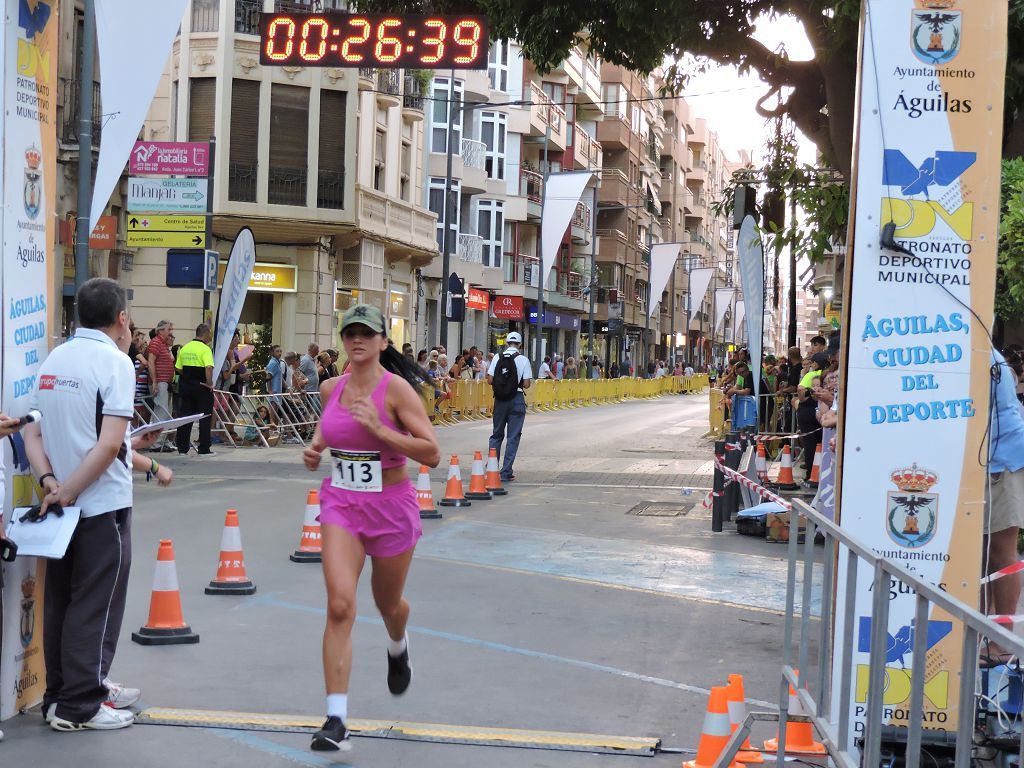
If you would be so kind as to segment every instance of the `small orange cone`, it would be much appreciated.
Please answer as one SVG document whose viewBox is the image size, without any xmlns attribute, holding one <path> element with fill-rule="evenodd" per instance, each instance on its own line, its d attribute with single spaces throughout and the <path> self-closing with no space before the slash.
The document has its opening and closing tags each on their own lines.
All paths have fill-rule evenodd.
<svg viewBox="0 0 1024 768">
<path fill-rule="evenodd" d="M 695 760 L 682 763 L 683 768 L 712 768 L 722 753 L 731 736 L 731 730 L 727 699 L 727 688 L 723 687 L 712 687 Z M 727 768 L 740 768 L 740 764 L 732 761 Z"/>
<path fill-rule="evenodd" d="M 417 481 L 416 495 L 419 503 L 420 519 L 441 519 L 442 515 L 435 507 L 431 486 L 429 472 L 429 468 L 425 465 L 421 465 Z"/>
<path fill-rule="evenodd" d="M 466 498 L 473 500 L 492 500 L 492 495 L 486 487 L 483 459 L 480 451 L 475 451 L 472 467 L 470 486 Z"/>
<path fill-rule="evenodd" d="M 790 490 L 794 489 L 798 487 L 794 480 L 790 445 L 784 445 L 782 449 L 781 462 L 780 470 L 775 484 L 780 488 Z"/>
<path fill-rule="evenodd" d="M 809 483 L 818 484 L 820 479 L 820 472 L 822 461 L 822 444 L 818 442 L 816 449 L 810 475 L 807 479 Z"/>
<path fill-rule="evenodd" d="M 732 734 L 736 731 L 746 718 L 747 714 L 746 710 L 744 686 L 742 675 L 732 674 L 728 677 L 727 693 L 729 714 Z M 741 746 L 735 758 L 738 762 L 747 764 L 764 762 L 764 757 L 760 752 L 754 751 L 748 737 Z"/>
<path fill-rule="evenodd" d="M 444 497 L 439 502 L 441 506 L 452 507 L 467 507 L 471 506 L 471 502 L 467 500 L 464 495 L 458 456 L 454 454 L 451 459 Z"/>
<path fill-rule="evenodd" d="M 320 508 L 318 490 L 310 490 L 307 495 L 307 499 L 304 516 L 304 520 L 299 548 L 288 557 L 292 562 L 307 563 L 321 563 L 321 528 L 319 520 Z"/>
<path fill-rule="evenodd" d="M 256 589 L 255 584 L 247 577 L 237 512 L 233 509 L 228 509 L 226 515 L 225 523 L 222 535 L 218 568 L 216 576 L 205 589 L 205 594 L 248 595 L 255 593 Z"/>
<path fill-rule="evenodd" d="M 812 724 L 808 722 L 797 722 L 787 721 L 785 755 L 823 755 L 827 753 L 824 745 L 815 741 Z M 790 684 L 788 710 L 790 714 L 804 715 L 803 709 L 794 689 Z M 778 737 L 764 742 L 764 751 L 774 753 L 778 751 Z"/>
<path fill-rule="evenodd" d="M 497 453 L 496 449 L 490 447 L 486 468 L 486 488 L 494 496 L 500 496 L 507 495 L 508 491 L 502 486 L 498 464 Z"/>
<path fill-rule="evenodd" d="M 755 461 L 755 466 L 757 477 L 763 482 L 767 477 L 767 458 L 764 443 L 758 442 Z"/>
<path fill-rule="evenodd" d="M 199 637 L 183 620 L 179 586 L 176 571 L 172 540 L 160 540 L 155 569 L 149 614 L 146 624 L 131 636 L 133 641 L 143 645 L 195 644 L 199 642 Z"/>
</svg>

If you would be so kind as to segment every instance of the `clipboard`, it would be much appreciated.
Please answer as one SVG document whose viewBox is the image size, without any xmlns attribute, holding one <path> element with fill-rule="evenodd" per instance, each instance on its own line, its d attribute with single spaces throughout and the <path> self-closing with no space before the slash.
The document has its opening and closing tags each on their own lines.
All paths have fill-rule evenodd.
<svg viewBox="0 0 1024 768">
<path fill-rule="evenodd" d="M 29 506 L 14 509 L 6 530 L 5 535 L 17 544 L 19 556 L 32 556 L 53 559 L 62 559 L 65 554 L 81 516 L 80 507 L 63 507 L 64 514 L 60 517 L 50 514 L 40 522 L 20 522 L 20 518 L 30 510 Z"/>
<path fill-rule="evenodd" d="M 156 431 L 163 431 L 173 429 L 188 424 L 194 423 L 202 419 L 210 416 L 210 414 L 195 414 L 171 419 L 154 422 L 137 427 L 130 432 L 130 438 L 138 437 Z"/>
</svg>

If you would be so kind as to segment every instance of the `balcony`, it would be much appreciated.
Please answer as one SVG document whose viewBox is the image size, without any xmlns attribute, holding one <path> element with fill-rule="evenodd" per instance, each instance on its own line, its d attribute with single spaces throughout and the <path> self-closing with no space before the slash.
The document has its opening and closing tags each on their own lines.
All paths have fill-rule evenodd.
<svg viewBox="0 0 1024 768">
<path fill-rule="evenodd" d="M 463 167 L 462 182 L 462 192 L 470 194 L 479 194 L 486 191 L 487 174 L 486 169 L 486 145 L 482 142 L 470 139 L 462 138 L 460 146 L 460 155 Z"/>
<path fill-rule="evenodd" d="M 269 170 L 268 187 L 268 204 L 307 206 L 307 186 L 308 176 L 306 167 L 298 168 L 285 168 L 272 166 Z"/>
<path fill-rule="evenodd" d="M 477 235 L 468 233 L 459 233 L 458 237 L 456 254 L 459 260 L 466 263 L 475 264 L 483 264 L 482 251 L 483 238 Z"/>
<path fill-rule="evenodd" d="M 601 144 L 578 125 L 574 125 L 574 162 L 578 168 L 596 171 L 601 171 L 603 160 L 603 150 Z"/>
<path fill-rule="evenodd" d="M 261 0 L 235 0 L 235 10 L 234 14 L 235 18 L 235 32 L 240 34 L 259 35 L 259 25 L 260 15 L 262 11 L 262 4 Z"/>
<path fill-rule="evenodd" d="M 531 125 L 530 134 L 523 138 L 542 141 L 549 141 L 560 149 L 564 149 L 566 145 L 566 124 L 565 112 L 560 106 L 553 103 L 550 98 L 537 83 L 531 81 L 530 85 L 531 115 Z"/>
<path fill-rule="evenodd" d="M 621 206 L 627 205 L 631 200 L 635 202 L 638 195 L 637 189 L 629 183 L 627 176 L 622 170 L 611 168 L 604 168 L 600 173 L 601 185 L 599 189 L 599 199 L 601 203 L 615 204 Z"/>
<path fill-rule="evenodd" d="M 380 105 L 384 107 L 393 106 L 399 106 L 401 103 L 401 88 L 400 75 L 398 70 L 388 69 L 382 69 L 377 71 L 376 75 L 377 91 L 377 100 Z"/>
<path fill-rule="evenodd" d="M 522 254 L 505 253 L 503 257 L 504 273 L 505 282 L 535 288 L 539 287 L 540 262 L 539 258 Z"/>
<path fill-rule="evenodd" d="M 591 208 L 583 203 L 578 201 L 571 221 L 570 230 L 570 234 L 573 242 L 584 245 L 589 245 L 591 238 Z"/>
<path fill-rule="evenodd" d="M 611 229 L 599 229 L 597 233 L 599 241 L 599 262 L 604 263 L 614 263 L 622 265 L 636 262 L 636 253 L 632 253 L 625 234 L 621 230 Z"/>
<path fill-rule="evenodd" d="M 317 194 L 317 207 L 323 209 L 344 209 L 344 171 L 333 171 L 321 168 L 318 171 Z"/>
<path fill-rule="evenodd" d="M 520 171 L 520 196 L 527 198 L 527 219 L 540 220 L 542 209 L 543 179 L 541 174 L 523 167 Z"/>
<path fill-rule="evenodd" d="M 424 100 L 423 89 L 419 80 L 413 77 L 406 76 L 404 80 L 403 107 L 403 115 L 412 120 L 420 120 L 424 119 Z"/>
<path fill-rule="evenodd" d="M 218 0 L 206 0 L 204 3 L 197 0 L 192 3 L 190 28 L 192 33 L 214 33 L 219 31 L 219 15 L 220 9 Z"/>
<path fill-rule="evenodd" d="M 371 67 L 360 67 L 358 70 L 358 90 L 362 91 L 374 89 L 376 84 L 376 70 Z"/>
<path fill-rule="evenodd" d="M 583 299 L 583 274 L 571 271 L 560 274 L 560 291 L 572 299 Z"/>
<path fill-rule="evenodd" d="M 437 254 L 436 229 L 436 215 L 405 201 L 390 197 L 357 184 L 357 211 L 356 216 L 360 229 L 389 243 L 389 249 L 404 247 L 407 252 L 424 255 L 428 260 Z"/>
<path fill-rule="evenodd" d="M 66 78 L 59 78 L 58 85 L 57 118 L 58 136 L 62 144 L 78 145 L 79 127 L 79 103 L 81 92 L 80 81 Z M 97 149 L 100 143 L 102 123 L 102 106 L 100 102 L 100 83 L 93 83 L 92 134 L 92 146 Z"/>
<path fill-rule="evenodd" d="M 228 199 L 232 201 L 256 203 L 257 199 L 257 175 L 258 167 L 257 163 L 229 163 L 228 174 Z"/>
<path fill-rule="evenodd" d="M 654 134 L 650 134 L 645 141 L 646 155 L 648 161 L 656 165 L 656 166 L 660 164 L 660 158 L 661 152 Z"/>
</svg>

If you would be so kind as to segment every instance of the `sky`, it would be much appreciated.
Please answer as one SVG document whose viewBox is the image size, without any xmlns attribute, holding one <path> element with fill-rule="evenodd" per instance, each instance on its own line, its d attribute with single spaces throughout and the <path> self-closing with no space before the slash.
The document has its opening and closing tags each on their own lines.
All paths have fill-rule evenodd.
<svg viewBox="0 0 1024 768">
<path fill-rule="evenodd" d="M 764 118 L 756 113 L 756 101 L 770 89 L 754 72 L 740 77 L 735 68 L 713 65 L 711 70 L 693 77 L 684 95 L 698 117 L 707 118 L 710 129 L 718 134 L 721 146 L 730 160 L 737 160 L 740 149 L 750 151 L 756 166 L 765 160 L 764 144 L 768 129 Z M 773 20 L 763 19 L 758 22 L 755 38 L 773 50 L 783 43 L 793 60 L 808 60 L 813 58 L 813 50 L 799 21 L 793 17 L 788 16 Z M 801 135 L 800 161 L 813 164 L 815 160 L 814 145 Z"/>
</svg>

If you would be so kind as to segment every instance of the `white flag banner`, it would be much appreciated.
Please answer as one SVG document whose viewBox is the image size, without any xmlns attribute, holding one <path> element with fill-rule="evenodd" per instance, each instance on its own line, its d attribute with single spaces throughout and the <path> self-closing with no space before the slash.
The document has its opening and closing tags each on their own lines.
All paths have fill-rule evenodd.
<svg viewBox="0 0 1024 768">
<path fill-rule="evenodd" d="M 573 215 L 587 185 L 593 177 L 593 173 L 589 171 L 550 173 L 545 182 L 541 229 L 541 256 L 542 262 L 540 280 L 540 285 L 543 286 L 558 254 L 560 246 Z"/>
<path fill-rule="evenodd" d="M 713 268 L 692 269 L 689 274 L 689 293 L 688 297 L 689 321 L 692 323 L 693 318 L 701 311 L 701 307 L 707 293 L 714 272 Z M 702 329 L 702 324 L 698 323 L 698 329 Z"/>
<path fill-rule="evenodd" d="M 256 259 L 256 250 L 253 234 L 250 228 L 244 227 L 236 236 L 226 268 L 221 291 L 215 333 L 214 363 L 218 374 L 227 356 L 231 340 L 237 326 L 249 285 Z"/>
<path fill-rule="evenodd" d="M 743 338 L 738 334 L 742 328 L 742 324 L 745 318 L 745 299 L 740 299 L 736 301 L 734 327 L 737 333 L 736 334 L 737 338 Z"/>
<path fill-rule="evenodd" d="M 651 291 L 648 312 L 649 317 L 653 316 L 655 306 L 660 302 L 660 297 L 677 262 L 682 247 L 682 243 L 659 243 L 653 245 L 651 249 L 650 280 Z"/>
<path fill-rule="evenodd" d="M 760 236 L 755 219 L 751 216 L 746 216 L 742 221 L 737 240 L 737 249 L 742 289 L 749 314 L 747 321 L 748 344 L 754 383 L 754 395 L 758 394 L 760 379 L 759 373 L 763 346 L 764 288 L 765 283 L 763 249 Z"/>
<path fill-rule="evenodd" d="M 719 288 L 715 290 L 715 318 L 714 331 L 717 331 L 727 311 L 731 306 L 736 292 L 735 288 Z"/>
<path fill-rule="evenodd" d="M 104 118 L 89 221 L 91 230 L 95 228 L 125 167 L 151 104 L 187 6 L 187 0 L 96 0 L 96 32 L 101 74 L 101 100 Z M 145 32 L 139 32 L 140 19 L 144 19 Z"/>
</svg>

